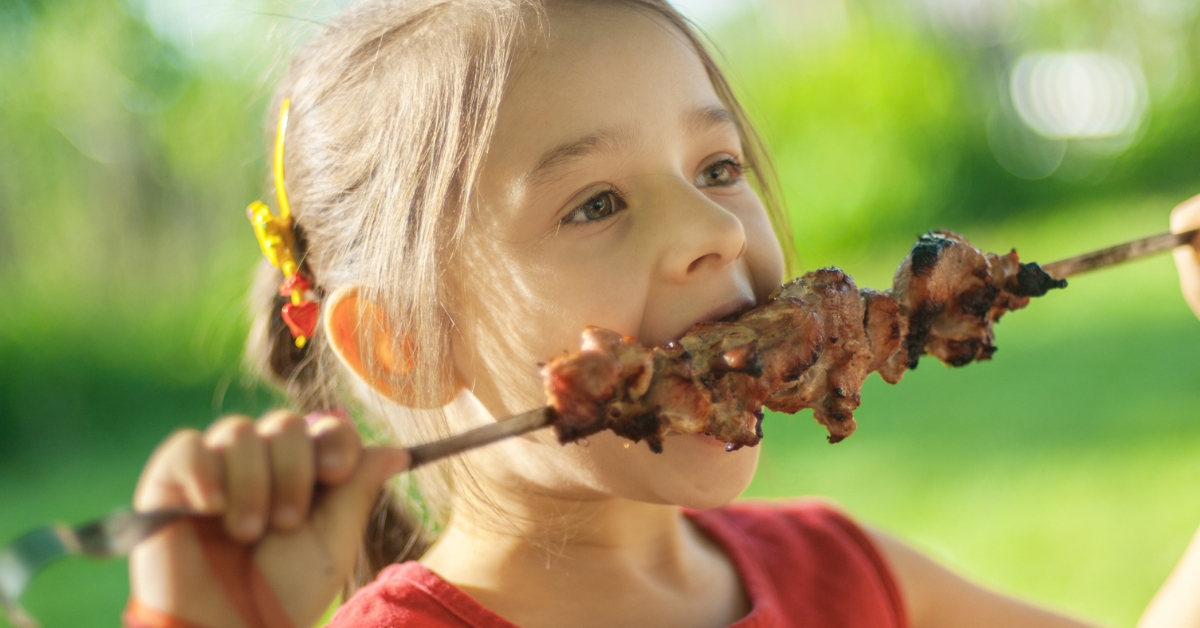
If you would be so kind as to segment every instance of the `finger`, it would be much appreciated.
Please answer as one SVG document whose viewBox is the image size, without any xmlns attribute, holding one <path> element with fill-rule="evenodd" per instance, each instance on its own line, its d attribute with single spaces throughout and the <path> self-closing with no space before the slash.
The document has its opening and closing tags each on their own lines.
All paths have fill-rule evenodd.
<svg viewBox="0 0 1200 628">
<path fill-rule="evenodd" d="M 326 416 L 315 421 L 309 427 L 309 434 L 314 438 L 317 479 L 324 485 L 335 485 L 345 481 L 351 476 L 359 462 L 363 447 L 361 436 L 350 422 L 336 416 Z"/>
<path fill-rule="evenodd" d="M 269 505 L 269 457 L 265 443 L 256 433 L 253 423 L 247 417 L 228 417 L 217 422 L 205 435 L 205 443 L 223 454 L 228 505 L 224 518 L 226 529 L 232 538 L 244 542 L 251 542 L 259 538 L 265 527 L 267 509 Z"/>
<path fill-rule="evenodd" d="M 224 468 L 221 456 L 204 445 L 202 436 L 198 431 L 189 429 L 175 432 L 156 450 L 149 461 L 135 492 L 134 507 L 139 510 L 173 507 L 187 507 L 207 514 L 219 514 L 227 506 L 224 491 Z"/>
<path fill-rule="evenodd" d="M 346 481 L 331 489 L 318 500 L 311 519 L 314 528 L 332 550 L 338 569 L 349 569 L 355 559 L 367 519 L 384 482 L 410 467 L 410 457 L 406 450 L 394 447 L 374 446 L 363 449 L 360 461 L 352 474 Z"/>
<path fill-rule="evenodd" d="M 1200 228 L 1200 194 L 1185 201 L 1177 206 L 1172 212 L 1170 220 L 1171 230 L 1176 233 L 1193 229 Z"/>
<path fill-rule="evenodd" d="M 1191 247 L 1180 247 L 1174 250 L 1174 254 L 1183 294 L 1191 309 L 1200 317 L 1200 254 L 1196 248 L 1200 240 L 1200 236 L 1193 242 Z M 1182 203 L 1173 210 L 1171 217 L 1171 230 L 1176 233 L 1200 227 L 1200 196 L 1196 196 Z"/>
<path fill-rule="evenodd" d="M 1196 250 L 1192 248 L 1181 247 L 1173 251 L 1177 267 L 1182 292 L 1185 300 L 1196 315 L 1200 317 L 1200 260 Z"/>
<path fill-rule="evenodd" d="M 291 531 L 302 525 L 307 518 L 314 486 L 314 445 L 307 433 L 305 421 L 291 412 L 277 411 L 264 416 L 257 424 L 257 433 L 267 441 L 270 469 L 270 500 L 269 520 L 272 526 L 281 531 Z"/>
</svg>

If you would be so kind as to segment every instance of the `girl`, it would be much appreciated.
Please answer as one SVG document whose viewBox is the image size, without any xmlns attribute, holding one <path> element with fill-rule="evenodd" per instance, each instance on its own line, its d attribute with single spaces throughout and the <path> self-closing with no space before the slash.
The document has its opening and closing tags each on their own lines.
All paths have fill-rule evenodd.
<svg viewBox="0 0 1200 628">
<path fill-rule="evenodd" d="M 718 69 L 683 20 L 662 0 L 363 0 L 302 49 L 294 59 L 275 100 L 291 99 L 285 160 L 297 251 L 323 323 L 307 346 L 297 347 L 280 317 L 279 272 L 265 264 L 259 280 L 261 307 L 249 348 L 309 418 L 278 410 L 260 419 L 226 416 L 206 431 L 174 434 L 152 456 L 134 498 L 138 510 L 183 505 L 216 516 L 176 525 L 139 547 L 131 561 L 130 626 L 312 626 L 347 582 L 364 585 L 334 616 L 332 626 L 1080 626 L 1076 622 L 978 588 L 881 532 L 864 529 L 823 503 L 725 506 L 745 488 L 756 468 L 757 447 L 731 452 L 710 437 L 675 435 L 658 455 L 607 432 L 565 447 L 543 432 L 505 441 L 418 472 L 415 487 L 441 533 L 430 546 L 391 492 L 377 502 L 381 485 L 409 463 L 403 449 L 364 445 L 348 420 L 323 410 L 354 402 L 405 444 L 434 439 L 544 404 L 537 363 L 577 346 L 580 329 L 597 324 L 658 345 L 678 337 L 696 322 L 718 318 L 761 300 L 784 279 L 787 263 L 775 234 L 787 234 L 759 143 Z M 1146 617 L 1146 626 L 1200 626 L 1200 550 L 1193 550 Z M 1190 299 L 1200 299 L 1200 264 L 1183 254 L 1179 262 Z M 1176 212 L 1179 229 L 1200 221 L 1195 201 Z"/>
</svg>

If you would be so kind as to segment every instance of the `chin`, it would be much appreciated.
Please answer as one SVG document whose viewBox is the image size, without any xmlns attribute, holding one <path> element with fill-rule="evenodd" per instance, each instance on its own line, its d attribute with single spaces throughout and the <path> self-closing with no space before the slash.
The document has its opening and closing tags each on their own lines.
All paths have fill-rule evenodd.
<svg viewBox="0 0 1200 628">
<path fill-rule="evenodd" d="M 664 441 L 662 454 L 654 454 L 644 443 L 632 444 L 622 438 L 606 433 L 593 438 L 591 445 L 595 471 L 599 474 L 607 492 L 618 497 L 652 503 L 671 504 L 694 509 L 714 508 L 728 503 L 740 495 L 750 483 L 757 466 L 760 451 L 758 447 L 746 447 L 733 452 L 726 452 L 724 443 L 708 436 L 698 435 L 670 435 Z"/>
</svg>

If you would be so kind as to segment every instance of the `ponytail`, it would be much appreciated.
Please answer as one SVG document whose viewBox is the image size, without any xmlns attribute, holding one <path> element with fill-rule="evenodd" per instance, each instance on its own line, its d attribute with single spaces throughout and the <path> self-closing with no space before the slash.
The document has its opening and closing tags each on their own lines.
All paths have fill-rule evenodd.
<svg viewBox="0 0 1200 628">
<path fill-rule="evenodd" d="M 429 548 L 431 541 L 420 518 L 394 493 L 394 489 L 386 487 L 380 493 L 372 510 L 364 536 L 363 543 L 354 571 L 344 593 L 346 600 L 358 589 L 372 582 L 382 570 L 390 565 L 420 558 Z"/>
</svg>

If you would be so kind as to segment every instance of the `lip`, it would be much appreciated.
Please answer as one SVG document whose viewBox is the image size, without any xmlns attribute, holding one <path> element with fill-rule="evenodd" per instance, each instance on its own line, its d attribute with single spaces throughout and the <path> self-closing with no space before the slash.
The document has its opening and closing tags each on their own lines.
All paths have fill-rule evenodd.
<svg viewBox="0 0 1200 628">
<path fill-rule="evenodd" d="M 739 296 L 729 302 L 706 313 L 701 320 L 696 322 L 704 322 L 720 320 L 754 306 L 755 302 L 754 300 L 743 296 Z"/>
<path fill-rule="evenodd" d="M 696 440 L 703 446 L 719 450 L 723 452 L 728 452 L 727 443 L 718 439 L 714 436 L 703 434 L 692 434 L 690 435 L 686 435 Z"/>
<path fill-rule="evenodd" d="M 716 307 L 708 311 L 689 324 L 681 331 L 672 337 L 672 341 L 676 341 L 684 335 L 694 326 L 700 323 L 720 320 L 750 308 L 756 305 L 756 300 L 740 295 L 739 296 Z"/>
</svg>

